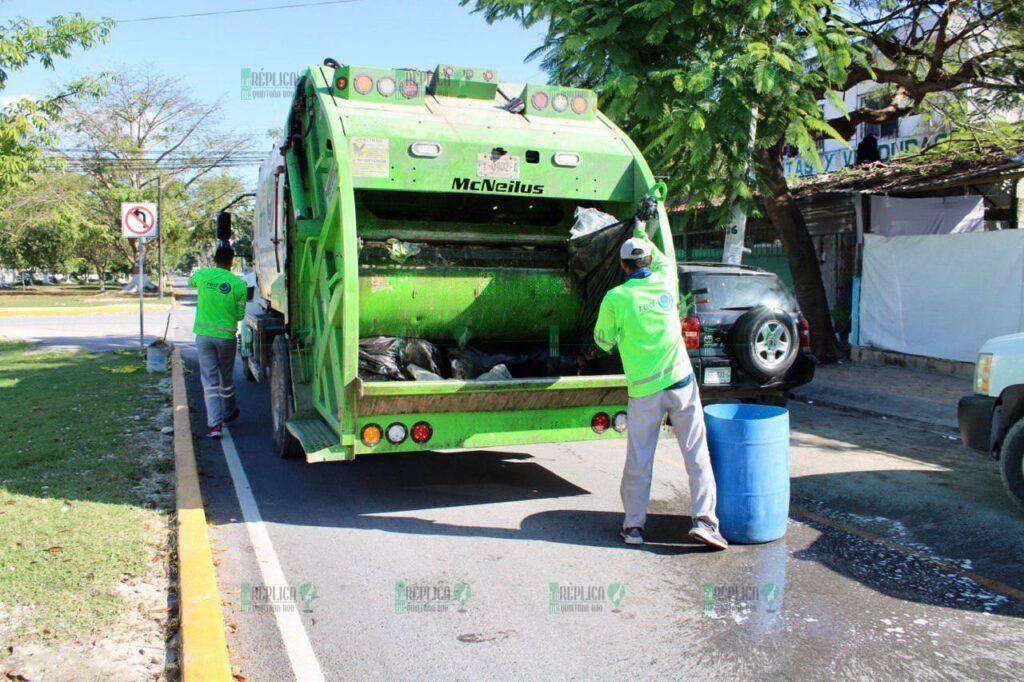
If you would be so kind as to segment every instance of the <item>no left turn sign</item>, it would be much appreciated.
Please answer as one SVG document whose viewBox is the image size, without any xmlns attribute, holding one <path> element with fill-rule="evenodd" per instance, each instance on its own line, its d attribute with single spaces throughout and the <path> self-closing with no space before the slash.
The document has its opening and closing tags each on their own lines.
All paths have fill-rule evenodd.
<svg viewBox="0 0 1024 682">
<path fill-rule="evenodd" d="M 151 203 L 123 202 L 121 208 L 122 236 L 130 239 L 145 238 L 155 238 L 157 234 L 157 211 L 156 204 Z"/>
</svg>

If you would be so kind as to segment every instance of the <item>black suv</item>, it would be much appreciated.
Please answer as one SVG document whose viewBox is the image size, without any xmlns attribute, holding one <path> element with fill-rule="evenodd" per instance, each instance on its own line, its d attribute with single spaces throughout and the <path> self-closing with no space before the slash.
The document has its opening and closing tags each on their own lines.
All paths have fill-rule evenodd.
<svg viewBox="0 0 1024 682">
<path fill-rule="evenodd" d="M 710 263 L 684 263 L 679 265 L 680 295 L 684 311 L 683 334 L 689 356 L 700 385 L 702 400 L 706 403 L 736 400 L 785 406 L 791 389 L 812 381 L 815 364 L 810 349 L 809 329 L 791 292 L 775 274 L 751 267 Z"/>
</svg>

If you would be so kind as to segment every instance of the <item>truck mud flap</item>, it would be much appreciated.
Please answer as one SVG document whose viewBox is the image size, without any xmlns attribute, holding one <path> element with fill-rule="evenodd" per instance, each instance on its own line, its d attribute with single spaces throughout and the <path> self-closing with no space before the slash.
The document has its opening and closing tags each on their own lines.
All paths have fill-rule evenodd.
<svg viewBox="0 0 1024 682">
<path fill-rule="evenodd" d="M 621 405 L 627 402 L 626 380 L 622 375 L 604 375 L 519 379 L 504 381 L 469 381 L 361 382 L 359 388 L 358 413 L 361 417 L 392 414 L 531 410 L 590 406 Z"/>
</svg>

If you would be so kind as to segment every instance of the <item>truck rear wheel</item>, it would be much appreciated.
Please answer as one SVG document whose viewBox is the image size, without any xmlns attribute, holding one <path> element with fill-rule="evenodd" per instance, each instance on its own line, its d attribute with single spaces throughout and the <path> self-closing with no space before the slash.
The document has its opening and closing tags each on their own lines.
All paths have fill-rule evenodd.
<svg viewBox="0 0 1024 682">
<path fill-rule="evenodd" d="M 1004 486 L 1010 496 L 1020 508 L 1024 511 L 1024 419 L 1021 419 L 1011 428 L 1004 439 L 1000 452 L 1001 473 Z"/>
<path fill-rule="evenodd" d="M 292 388 L 287 338 L 283 335 L 278 335 L 273 341 L 271 354 L 270 381 L 270 404 L 273 448 L 278 455 L 284 458 L 297 458 L 304 454 L 300 442 L 287 430 L 286 422 L 291 417 L 293 410 Z"/>
</svg>

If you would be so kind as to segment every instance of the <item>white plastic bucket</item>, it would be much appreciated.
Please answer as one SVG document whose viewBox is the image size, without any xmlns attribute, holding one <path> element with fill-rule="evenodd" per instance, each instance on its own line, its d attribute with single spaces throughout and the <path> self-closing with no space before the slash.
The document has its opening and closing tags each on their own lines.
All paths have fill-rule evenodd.
<svg viewBox="0 0 1024 682">
<path fill-rule="evenodd" d="M 161 340 L 157 340 L 147 347 L 147 371 L 151 372 L 166 373 L 168 369 L 168 359 L 171 348 L 171 345 Z"/>
</svg>

